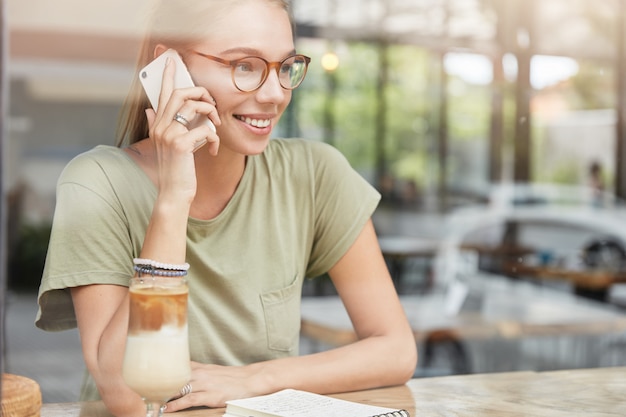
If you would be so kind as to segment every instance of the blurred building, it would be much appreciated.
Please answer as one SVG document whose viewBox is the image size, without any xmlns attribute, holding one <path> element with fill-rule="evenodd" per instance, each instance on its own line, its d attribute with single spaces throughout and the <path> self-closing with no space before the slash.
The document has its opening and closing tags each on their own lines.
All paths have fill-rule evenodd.
<svg viewBox="0 0 626 417">
<path fill-rule="evenodd" d="M 624 68 L 624 3 L 619 0 L 323 0 L 316 1 L 293 0 L 292 4 L 300 39 L 319 39 L 333 44 L 371 43 L 381 55 L 375 133 L 376 158 L 371 161 L 373 176 L 380 178 L 393 163 L 393 157 L 385 154 L 389 128 L 386 118 L 385 84 L 393 82 L 382 52 L 387 45 L 412 45 L 429 51 L 435 75 L 426 99 L 433 104 L 429 130 L 432 140 L 424 151 L 434 162 L 429 184 L 418 184 L 420 190 L 434 191 L 440 201 L 454 190 L 506 179 L 532 181 L 533 148 L 531 106 L 536 90 L 532 83 L 532 59 L 536 56 L 563 56 L 602 64 L 611 69 L 605 88 L 615 95 L 612 121 L 605 127 L 606 118 L 602 119 L 603 145 L 607 147 L 599 159 L 614 155 L 608 166 L 617 188 L 623 187 L 622 161 L 624 84 L 619 75 Z M 9 136 L 6 145 L 7 164 L 5 184 L 12 197 L 22 199 L 23 214 L 28 221 L 39 222 L 50 218 L 54 204 L 54 185 L 62 167 L 76 154 L 100 143 L 112 144 L 117 115 L 133 74 L 135 58 L 146 18 L 153 0 L 108 0 L 86 2 L 77 0 L 7 0 L 10 37 L 10 59 L 8 65 L 10 81 Z M 462 71 L 466 79 L 481 79 L 487 84 L 492 108 L 483 135 L 472 142 L 457 140 L 452 131 L 458 114 L 450 114 L 451 97 L 459 91 L 453 67 L 446 64 L 454 54 L 483 57 L 486 67 Z M 567 122 L 591 119 L 575 116 L 550 121 L 547 135 L 562 143 Z M 513 116 L 506 118 L 507 96 L 514 101 Z M 461 175 L 451 173 L 448 166 L 458 164 Z"/>
</svg>

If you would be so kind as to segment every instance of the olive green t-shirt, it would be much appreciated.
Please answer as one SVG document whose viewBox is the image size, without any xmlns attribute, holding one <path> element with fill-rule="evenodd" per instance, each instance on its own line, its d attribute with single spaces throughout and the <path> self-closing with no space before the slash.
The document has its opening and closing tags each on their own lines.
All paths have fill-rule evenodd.
<svg viewBox="0 0 626 417">
<path fill-rule="evenodd" d="M 348 250 L 376 208 L 380 196 L 349 164 L 337 150 L 324 143 L 297 139 L 272 139 L 263 154 L 249 156 L 241 182 L 227 206 L 216 218 L 207 221 L 189 218 L 187 234 L 187 261 L 191 266 L 187 277 L 189 284 L 189 327 L 191 359 L 198 362 L 229 365 L 238 365 L 298 354 L 301 290 L 304 278 L 320 276 L 329 270 Z M 76 320 L 68 288 L 91 284 L 113 284 L 127 286 L 129 278 L 134 274 L 132 259 L 139 256 L 157 192 L 155 185 L 123 150 L 108 146 L 99 146 L 71 160 L 58 181 L 56 207 L 51 238 L 39 295 L 39 312 L 35 324 L 42 329 L 55 331 L 76 327 Z"/>
</svg>

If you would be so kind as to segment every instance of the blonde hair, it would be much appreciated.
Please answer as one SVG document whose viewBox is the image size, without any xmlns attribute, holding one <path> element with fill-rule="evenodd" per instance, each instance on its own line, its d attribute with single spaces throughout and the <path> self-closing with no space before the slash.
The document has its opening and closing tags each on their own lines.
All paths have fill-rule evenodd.
<svg viewBox="0 0 626 417">
<path fill-rule="evenodd" d="M 233 6 L 253 0 L 157 0 L 149 25 L 137 58 L 135 73 L 129 92 L 122 107 L 116 135 L 116 145 L 120 147 L 131 144 L 148 137 L 148 125 L 144 109 L 151 107 L 138 78 L 139 71 L 152 60 L 155 48 L 160 43 L 176 49 L 181 49 L 202 41 L 211 35 L 211 25 L 223 17 L 224 12 Z M 288 14 L 293 25 L 290 8 L 289 0 L 254 0 L 255 1 L 265 1 L 283 8 Z"/>
</svg>

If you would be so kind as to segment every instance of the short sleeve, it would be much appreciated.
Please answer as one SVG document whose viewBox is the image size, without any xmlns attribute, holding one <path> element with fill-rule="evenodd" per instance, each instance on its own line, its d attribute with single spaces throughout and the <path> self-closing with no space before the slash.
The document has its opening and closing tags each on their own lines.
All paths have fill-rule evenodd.
<svg viewBox="0 0 626 417">
<path fill-rule="evenodd" d="M 314 221 L 315 229 L 311 256 L 307 271 L 307 276 L 314 277 L 326 273 L 347 252 L 361 232 L 366 223 L 370 219 L 380 200 L 380 194 L 356 171 L 352 168 L 347 160 L 338 150 L 327 144 L 321 143 L 313 143 L 311 155 L 315 172 L 314 177 L 314 199 L 315 217 Z"/>
<path fill-rule="evenodd" d="M 66 167 L 59 180 L 57 187 L 57 198 L 50 240 L 38 299 L 40 308 L 35 325 L 45 330 L 62 330 L 75 327 L 76 323 L 73 307 L 68 288 L 96 283 L 122 285 L 126 285 L 132 273 L 132 246 L 124 213 L 106 174 L 97 162 L 87 157 L 79 156 Z"/>
</svg>

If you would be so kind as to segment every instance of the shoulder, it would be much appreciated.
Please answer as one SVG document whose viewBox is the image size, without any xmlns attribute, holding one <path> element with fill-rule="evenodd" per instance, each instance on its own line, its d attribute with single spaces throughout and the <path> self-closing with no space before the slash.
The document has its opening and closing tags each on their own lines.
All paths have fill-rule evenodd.
<svg viewBox="0 0 626 417">
<path fill-rule="evenodd" d="M 318 152 L 333 152 L 340 153 L 337 149 L 327 143 L 319 141 L 300 138 L 277 138 L 271 140 L 267 151 L 274 152 L 297 152 L 308 151 L 317 153 Z"/>
<path fill-rule="evenodd" d="M 343 163 L 348 162 L 341 152 L 332 146 L 324 142 L 295 138 L 281 138 L 279 139 L 272 139 L 265 153 L 266 158 L 273 160 L 283 159 L 298 165 L 303 164 L 317 166 L 321 164 L 328 164 Z"/>
<path fill-rule="evenodd" d="M 128 159 L 123 150 L 119 148 L 111 146 L 100 145 L 90 150 L 76 156 L 67 164 L 62 173 L 59 180 L 60 183 L 67 182 L 81 182 L 86 179 L 96 177 L 101 174 L 106 175 L 107 172 L 121 169 L 123 165 Z"/>
</svg>

